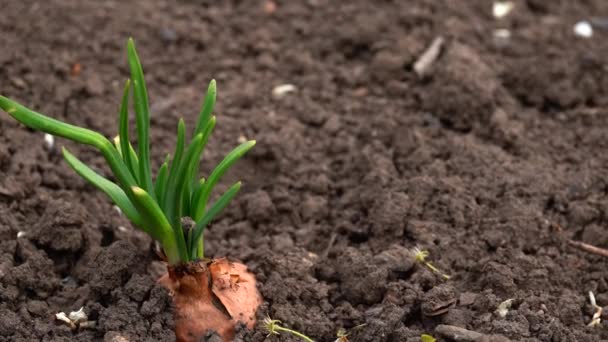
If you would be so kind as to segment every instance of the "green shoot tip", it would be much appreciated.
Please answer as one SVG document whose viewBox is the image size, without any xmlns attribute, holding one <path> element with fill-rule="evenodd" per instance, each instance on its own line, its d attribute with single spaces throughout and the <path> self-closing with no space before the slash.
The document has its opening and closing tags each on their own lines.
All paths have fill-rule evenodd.
<svg viewBox="0 0 608 342">
<path fill-rule="evenodd" d="M 133 193 L 137 195 L 141 195 L 145 194 L 145 190 L 140 187 L 136 186 L 132 186 L 131 189 Z"/>
</svg>

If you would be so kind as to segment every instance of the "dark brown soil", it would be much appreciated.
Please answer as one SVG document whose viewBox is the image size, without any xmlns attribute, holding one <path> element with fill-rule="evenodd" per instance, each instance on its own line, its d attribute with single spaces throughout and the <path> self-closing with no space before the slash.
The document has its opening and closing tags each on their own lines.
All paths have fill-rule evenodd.
<svg viewBox="0 0 608 342">
<path fill-rule="evenodd" d="M 337 329 L 367 324 L 351 333 L 351 341 L 418 341 L 422 333 L 434 334 L 438 324 L 449 324 L 486 334 L 485 341 L 607 341 L 606 323 L 588 329 L 594 311 L 587 294 L 593 290 L 599 305 L 608 305 L 608 260 L 578 251 L 566 243 L 570 238 L 608 248 L 608 63 L 607 1 L 603 0 L 568 1 L 516 0 L 514 11 L 501 21 L 492 17 L 490 0 L 276 1 L 275 12 L 268 1 L 92 1 L 0 1 L 0 6 L 0 92 L 57 118 L 115 136 L 120 88 L 127 75 L 126 37 L 136 38 L 151 91 L 154 159 L 156 166 L 173 146 L 177 121 L 183 115 L 191 127 L 208 80 L 218 79 L 218 126 L 204 159 L 206 171 L 243 137 L 258 139 L 258 145 L 227 178 L 244 180 L 244 191 L 206 234 L 207 255 L 240 259 L 256 273 L 265 302 L 258 315 L 271 316 L 319 341 L 335 341 Z M 0 114 L 0 341 L 173 341 L 171 299 L 155 281 L 163 268 L 151 248 L 151 240 L 133 229 L 101 193 L 72 173 L 57 151 L 64 144 L 85 161 L 107 173 L 103 159 L 94 151 L 59 139 L 54 149 L 45 148 L 43 134 L 25 129 L 5 114 Z M 424 79 L 412 71 L 416 60 L 437 35 L 446 39 L 440 56 Z M 56 312 L 78 310 L 81 306 L 97 326 L 74 331 L 53 319 Z M 415 246 L 430 251 L 430 261 L 453 277 L 447 282 L 414 262 L 409 251 Z M 578 20 L 595 18 L 595 35 L 588 40 L 574 35 L 572 27 Z M 298 90 L 281 98 L 272 97 L 272 88 L 283 83 L 295 84 Z M 252 332 L 240 331 L 241 341 L 263 341 L 267 335 L 260 327 Z M 513 305 L 504 319 L 495 313 L 500 302 L 513 298 Z M 497 27 L 511 30 L 511 39 L 499 40 L 492 34 Z M 284 335 L 267 340 L 296 341 Z"/>
</svg>

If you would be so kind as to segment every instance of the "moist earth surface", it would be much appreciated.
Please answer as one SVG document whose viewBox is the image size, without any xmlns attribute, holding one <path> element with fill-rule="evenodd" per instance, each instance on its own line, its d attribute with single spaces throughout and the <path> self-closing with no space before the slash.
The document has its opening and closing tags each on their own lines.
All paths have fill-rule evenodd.
<svg viewBox="0 0 608 342">
<path fill-rule="evenodd" d="M 478 341 L 600 341 L 608 339 L 605 323 L 587 328 L 595 311 L 587 296 L 592 290 L 599 306 L 608 305 L 607 260 L 569 246 L 570 239 L 608 248 L 608 153 L 608 81 L 605 56 L 608 52 L 608 2 L 601 0 L 571 1 L 514 0 L 512 11 L 500 20 L 492 16 L 492 3 L 486 0 L 344 1 L 313 0 L 301 1 L 0 1 L 0 92 L 50 116 L 115 137 L 122 84 L 128 76 L 126 39 L 135 37 L 150 91 L 153 162 L 158 166 L 174 145 L 178 119 L 183 116 L 192 128 L 207 84 L 212 77 L 218 81 L 217 127 L 205 153 L 201 169 L 207 172 L 243 137 L 259 143 L 223 180 L 220 191 L 239 178 L 244 187 L 233 203 L 206 231 L 206 254 L 211 257 L 228 257 L 243 261 L 256 276 L 265 302 L 257 314 L 260 320 L 268 315 L 318 341 L 334 341 L 339 328 L 348 329 L 350 341 L 419 341 L 423 332 L 451 342 L 446 324 L 479 333 Z M 104 195 L 79 178 L 60 157 L 62 145 L 103 174 L 110 174 L 98 152 L 58 138 L 51 148 L 40 132 L 32 132 L 1 112 L 0 121 L 0 341 L 174 341 L 171 297 L 156 281 L 165 270 L 148 237 L 133 228 Z M 54 316 L 82 308 L 94 324 L 73 330 Z M 419 76 L 414 65 L 436 38 L 443 39 L 437 59 Z M 238 341 L 297 341 L 285 334 L 269 338 L 260 325 L 254 331 L 238 330 Z M 451 279 L 446 280 L 412 258 L 414 246 L 430 252 L 428 260 Z M 572 27 L 584 19 L 592 23 L 593 37 L 576 36 Z M 296 91 L 273 95 L 274 87 L 292 83 Z M 498 307 L 508 299 L 511 307 L 499 314 Z"/>
</svg>

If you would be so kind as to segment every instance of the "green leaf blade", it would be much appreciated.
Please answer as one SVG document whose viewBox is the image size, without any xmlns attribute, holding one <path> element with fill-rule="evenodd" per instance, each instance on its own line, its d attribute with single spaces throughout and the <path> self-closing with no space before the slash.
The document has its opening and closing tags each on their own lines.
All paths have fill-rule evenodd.
<svg viewBox="0 0 608 342">
<path fill-rule="evenodd" d="M 164 193 L 166 188 L 168 175 L 168 160 L 169 156 L 168 155 L 165 161 L 161 166 L 159 169 L 156 179 L 155 185 L 155 189 L 156 197 L 159 201 L 164 198 Z M 162 203 L 159 203 L 159 205 L 162 209 Z"/>
<path fill-rule="evenodd" d="M 129 39 L 128 46 L 128 58 L 133 86 L 134 104 L 136 115 L 138 141 L 137 142 L 138 147 L 139 169 L 139 185 L 154 197 L 154 188 L 151 175 L 150 160 L 150 147 L 149 140 L 150 118 L 149 103 L 147 91 L 141 63 L 136 51 L 133 39 Z"/>
<path fill-rule="evenodd" d="M 129 194 L 130 190 L 125 190 L 124 186 L 131 186 L 135 182 L 132 176 L 122 161 L 122 158 L 111 142 L 101 134 L 84 128 L 62 122 L 31 110 L 5 97 L 0 96 L 0 107 L 15 119 L 31 129 L 38 130 L 56 136 L 65 138 L 80 143 L 96 147 L 104 156 L 114 174 L 118 179 L 125 192 Z"/>
<path fill-rule="evenodd" d="M 139 171 L 138 169 L 133 169 L 134 163 L 131 157 L 130 142 L 129 138 L 128 123 L 129 118 L 128 115 L 128 109 L 130 89 L 130 80 L 127 80 L 124 89 L 119 112 L 119 135 L 120 149 L 123 159 L 127 166 L 130 170 L 133 175 L 137 175 Z"/>
<path fill-rule="evenodd" d="M 188 169 L 199 152 L 200 154 L 201 145 L 203 138 L 203 134 L 198 134 L 190 143 L 183 158 L 180 163 L 179 167 L 175 171 L 175 180 L 174 184 L 170 184 L 167 189 L 167 200 L 166 204 L 168 213 L 168 217 L 174 228 L 181 225 L 180 223 L 182 211 L 182 200 L 184 185 L 187 180 L 185 177 Z"/>
<path fill-rule="evenodd" d="M 107 139 L 99 133 L 83 128 L 74 125 L 68 124 L 33 111 L 5 97 L 0 96 L 0 108 L 7 112 L 12 117 L 26 126 L 32 129 L 41 131 L 52 135 L 61 137 L 87 145 L 98 147 L 102 146 Z"/>
<path fill-rule="evenodd" d="M 144 223 L 150 225 L 148 228 L 151 236 L 162 244 L 171 263 L 175 263 L 181 261 L 188 261 L 188 257 L 186 248 L 185 241 L 181 242 L 179 237 L 173 230 L 169 222 L 155 200 L 143 189 L 134 185 L 131 190 L 134 195 L 134 205 L 142 214 L 144 218 Z M 181 234 L 181 240 L 183 240 L 183 234 Z M 170 249 L 175 247 L 175 251 Z"/>
<path fill-rule="evenodd" d="M 205 183 L 201 188 L 199 192 L 195 194 L 193 201 L 196 208 L 193 219 L 196 221 L 202 219 L 208 199 L 214 187 L 217 183 L 230 167 L 254 146 L 256 142 L 253 140 L 241 144 L 230 152 L 216 167 L 212 172 Z"/>
<path fill-rule="evenodd" d="M 200 150 L 189 165 L 184 176 L 186 181 L 185 180 L 184 188 L 182 192 L 182 206 L 184 214 L 191 216 L 194 214 L 191 210 L 191 203 L 193 199 L 193 191 L 198 185 L 196 179 L 200 164 L 200 160 L 209 138 L 216 124 L 216 119 L 214 115 L 209 121 L 203 133 L 203 138 L 201 142 Z"/>
<path fill-rule="evenodd" d="M 168 191 L 164 193 L 164 196 L 162 200 L 164 212 L 169 214 L 170 210 L 167 206 L 171 206 L 169 197 L 172 197 L 175 186 L 177 179 L 178 170 L 183 157 L 183 155 L 185 144 L 185 123 L 183 119 L 179 119 L 177 134 L 177 139 L 172 161 L 171 162 L 168 170 L 167 189 Z"/>
<path fill-rule="evenodd" d="M 195 128 L 194 135 L 201 133 L 206 127 L 211 117 L 216 101 L 217 93 L 216 82 L 213 78 L 210 83 L 208 87 L 206 95 L 203 102 Z"/>
<path fill-rule="evenodd" d="M 237 182 L 230 187 L 213 205 L 205 214 L 201 220 L 197 222 L 195 227 L 192 241 L 192 245 L 190 247 L 191 253 L 195 253 L 197 249 L 195 244 L 199 243 L 199 241 L 202 237 L 203 232 L 205 228 L 217 215 L 223 211 L 236 195 L 239 191 L 241 187 L 241 182 Z M 196 257 L 196 255 L 192 255 L 192 259 Z"/>
</svg>

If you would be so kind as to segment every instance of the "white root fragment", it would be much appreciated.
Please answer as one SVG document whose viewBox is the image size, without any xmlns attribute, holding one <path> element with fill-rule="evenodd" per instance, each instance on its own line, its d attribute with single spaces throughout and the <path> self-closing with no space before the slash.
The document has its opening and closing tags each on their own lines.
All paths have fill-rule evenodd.
<svg viewBox="0 0 608 342">
<path fill-rule="evenodd" d="M 77 327 L 87 328 L 91 328 L 95 327 L 96 323 L 95 321 L 88 321 L 88 316 L 84 311 L 84 307 L 81 307 L 79 310 L 70 312 L 68 316 L 64 312 L 60 312 L 55 314 L 56 319 L 65 323 L 69 325 L 72 330 L 79 328 Z"/>
<path fill-rule="evenodd" d="M 591 305 L 596 309 L 596 311 L 593 316 L 591 321 L 588 325 L 589 327 L 593 327 L 598 326 L 601 322 L 601 317 L 603 309 L 603 308 L 597 305 L 596 302 L 595 297 L 592 291 L 589 291 L 589 297 Z"/>
<path fill-rule="evenodd" d="M 72 322 L 77 323 L 83 322 L 88 320 L 88 317 L 84 311 L 84 308 L 82 307 L 77 311 L 71 311 L 68 317 Z"/>
<path fill-rule="evenodd" d="M 509 310 L 511 307 L 514 300 L 515 299 L 511 298 L 504 301 L 499 304 L 495 312 L 499 317 L 504 318 L 508 314 Z"/>
<path fill-rule="evenodd" d="M 297 91 L 297 87 L 295 85 L 291 84 L 284 84 L 277 86 L 272 90 L 272 94 L 274 98 L 281 98 L 290 93 L 296 92 Z"/>
<path fill-rule="evenodd" d="M 239 135 L 238 139 L 237 137 L 237 142 L 240 143 L 244 143 L 248 140 L 247 139 L 244 135 Z"/>
<path fill-rule="evenodd" d="M 514 3 L 510 1 L 494 1 L 492 10 L 494 18 L 500 19 L 508 15 L 512 10 L 514 6 Z"/>
<path fill-rule="evenodd" d="M 432 64 L 436 61 L 439 56 L 444 41 L 443 37 L 439 36 L 434 39 L 430 45 L 422 54 L 417 60 L 414 65 L 413 68 L 414 71 L 418 76 L 423 77 L 427 74 Z"/>
<path fill-rule="evenodd" d="M 56 319 L 64 322 L 70 325 L 72 325 L 72 322 L 67 316 L 64 312 L 60 312 L 55 315 Z"/>
<path fill-rule="evenodd" d="M 588 21 L 579 21 L 579 22 L 575 24 L 573 29 L 575 34 L 576 35 L 583 38 L 591 38 L 593 35 L 593 28 L 591 25 Z"/>
<path fill-rule="evenodd" d="M 50 134 L 46 133 L 44 135 L 44 139 L 45 145 L 48 149 L 52 149 L 54 146 L 54 136 Z"/>
<path fill-rule="evenodd" d="M 116 212 L 120 215 L 122 215 L 122 211 L 119 206 L 114 205 L 113 207 Z"/>
<path fill-rule="evenodd" d="M 87 328 L 92 329 L 96 327 L 96 321 L 86 321 L 79 324 L 80 329 L 81 328 Z"/>
</svg>

